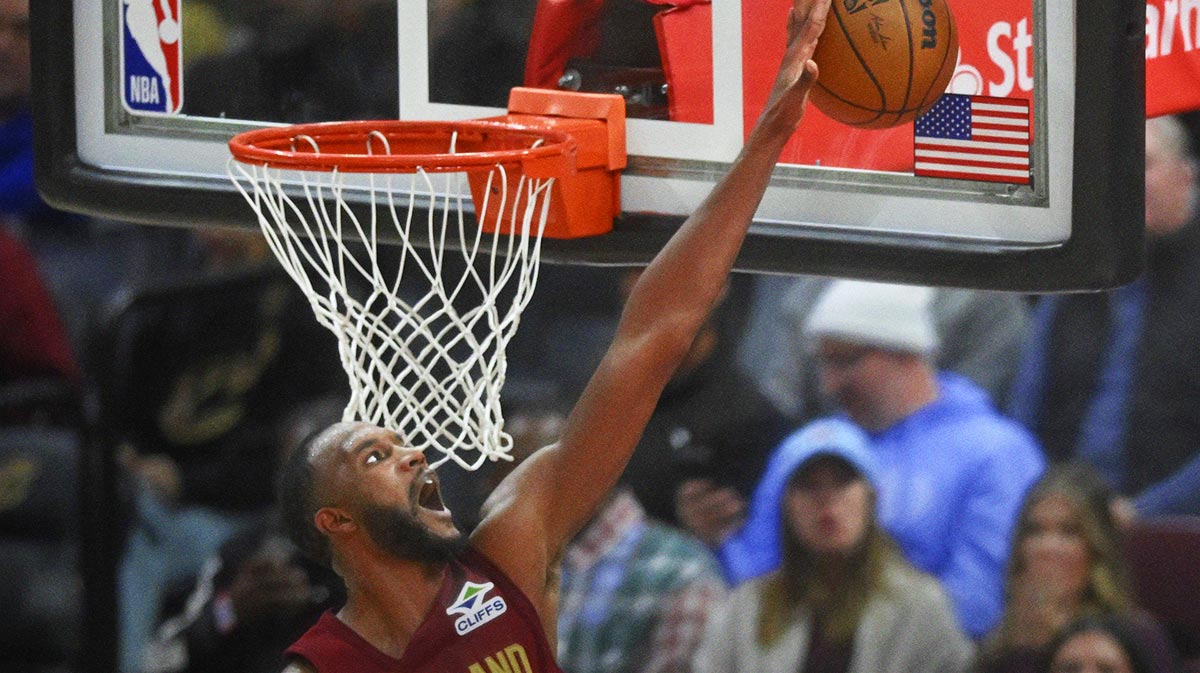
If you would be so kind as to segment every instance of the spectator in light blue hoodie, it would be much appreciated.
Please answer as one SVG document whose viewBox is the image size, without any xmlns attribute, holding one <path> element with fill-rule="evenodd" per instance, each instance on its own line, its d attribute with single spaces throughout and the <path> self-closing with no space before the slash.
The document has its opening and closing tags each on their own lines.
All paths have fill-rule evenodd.
<svg viewBox="0 0 1200 673">
<path fill-rule="evenodd" d="M 1013 526 L 1025 492 L 1042 472 L 1045 464 L 1035 440 L 1022 427 L 997 413 L 986 393 L 962 376 L 937 372 L 929 362 L 938 345 L 928 307 L 932 291 L 927 288 L 838 280 L 825 290 L 804 327 L 815 344 L 822 387 L 852 421 L 867 432 L 879 465 L 878 486 L 880 522 L 914 566 L 938 578 L 953 602 L 962 629 L 978 639 L 993 627 L 1001 614 L 1003 573 Z M 716 548 L 728 579 L 734 584 L 773 570 L 780 562 L 779 533 L 775 514 L 797 444 L 786 439 L 775 451 L 756 490 L 744 523 L 722 527 L 713 493 L 680 489 L 680 520 Z"/>
</svg>

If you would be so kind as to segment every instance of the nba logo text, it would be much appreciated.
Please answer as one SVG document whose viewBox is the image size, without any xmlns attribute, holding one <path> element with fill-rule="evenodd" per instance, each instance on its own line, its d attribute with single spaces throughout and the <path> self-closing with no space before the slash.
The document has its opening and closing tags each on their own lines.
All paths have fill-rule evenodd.
<svg viewBox="0 0 1200 673">
<path fill-rule="evenodd" d="M 127 111 L 134 114 L 169 115 L 178 113 L 182 106 L 182 67 L 180 31 L 180 0 L 109 0 L 119 3 L 122 29 L 121 52 L 122 102 Z"/>
</svg>

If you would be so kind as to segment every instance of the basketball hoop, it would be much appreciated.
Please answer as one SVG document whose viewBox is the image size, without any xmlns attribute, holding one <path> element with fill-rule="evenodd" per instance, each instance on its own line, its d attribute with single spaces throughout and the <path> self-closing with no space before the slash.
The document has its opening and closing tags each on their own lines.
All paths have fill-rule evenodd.
<svg viewBox="0 0 1200 673">
<path fill-rule="evenodd" d="M 606 130 L 616 96 L 570 93 L 604 101 L 606 116 L 583 119 L 512 114 L 494 119 L 453 122 L 339 122 L 261 129 L 239 134 L 230 141 L 229 177 L 254 211 L 271 250 L 307 297 L 319 322 L 336 334 L 343 367 L 349 377 L 351 397 L 342 420 L 366 421 L 399 432 L 412 447 L 442 452 L 432 466 L 451 460 L 472 471 L 488 460 L 510 459 L 511 439 L 503 430 L 500 396 L 507 370 L 505 351 L 537 283 L 542 238 L 593 235 L 611 229 L 619 168 L 624 167 L 623 106 L 619 137 Z M 613 170 L 609 142 L 620 138 L 620 164 Z M 534 98 L 552 97 L 561 104 L 561 92 L 535 92 Z M 609 184 L 609 192 L 597 191 L 596 184 Z"/>
</svg>

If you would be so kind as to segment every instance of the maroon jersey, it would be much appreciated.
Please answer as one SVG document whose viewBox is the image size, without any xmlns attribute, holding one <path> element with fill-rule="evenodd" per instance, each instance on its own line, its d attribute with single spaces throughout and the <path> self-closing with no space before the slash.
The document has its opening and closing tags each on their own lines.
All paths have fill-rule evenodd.
<svg viewBox="0 0 1200 673">
<path fill-rule="evenodd" d="M 286 651 L 286 656 L 303 658 L 321 673 L 519 673 L 560 673 L 532 603 L 504 574 L 479 552 L 470 547 L 459 558 L 451 562 L 433 605 L 399 660 L 378 650 L 342 622 L 331 612 L 324 613 L 318 622 Z"/>
</svg>

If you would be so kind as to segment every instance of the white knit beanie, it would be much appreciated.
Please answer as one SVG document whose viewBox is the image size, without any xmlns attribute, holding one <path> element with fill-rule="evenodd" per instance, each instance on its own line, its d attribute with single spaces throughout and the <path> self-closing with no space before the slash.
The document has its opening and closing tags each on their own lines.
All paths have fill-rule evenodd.
<svg viewBox="0 0 1200 673">
<path fill-rule="evenodd" d="M 939 343 L 929 308 L 934 291 L 927 287 L 887 284 L 850 280 L 836 280 L 823 291 L 805 322 L 804 333 L 813 339 L 825 337 L 888 350 L 929 355 L 937 350 Z"/>
</svg>

